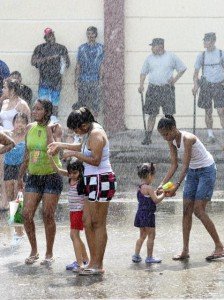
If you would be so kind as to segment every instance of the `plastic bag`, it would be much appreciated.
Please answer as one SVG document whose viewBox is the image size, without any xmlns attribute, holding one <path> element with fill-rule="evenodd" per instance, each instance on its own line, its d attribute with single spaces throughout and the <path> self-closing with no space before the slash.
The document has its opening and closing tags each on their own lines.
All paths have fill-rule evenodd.
<svg viewBox="0 0 224 300">
<path fill-rule="evenodd" d="M 9 203 L 10 207 L 10 211 L 9 224 L 13 226 L 19 226 L 23 225 L 23 193 L 21 192 L 19 192 L 17 196 L 16 200 L 12 201 Z"/>
</svg>

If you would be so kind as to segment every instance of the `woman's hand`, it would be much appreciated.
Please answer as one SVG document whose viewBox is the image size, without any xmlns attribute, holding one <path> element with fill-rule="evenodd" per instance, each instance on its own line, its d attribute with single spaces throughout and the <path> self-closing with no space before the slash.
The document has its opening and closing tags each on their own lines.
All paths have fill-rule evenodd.
<svg viewBox="0 0 224 300">
<path fill-rule="evenodd" d="M 76 151 L 67 151 L 69 150 L 65 151 L 64 150 L 62 158 L 66 160 L 67 159 L 73 156 L 75 157 Z"/>
<path fill-rule="evenodd" d="M 59 142 L 54 142 L 48 145 L 48 151 L 47 151 L 49 155 L 54 155 L 58 153 L 61 147 L 61 143 Z"/>
</svg>

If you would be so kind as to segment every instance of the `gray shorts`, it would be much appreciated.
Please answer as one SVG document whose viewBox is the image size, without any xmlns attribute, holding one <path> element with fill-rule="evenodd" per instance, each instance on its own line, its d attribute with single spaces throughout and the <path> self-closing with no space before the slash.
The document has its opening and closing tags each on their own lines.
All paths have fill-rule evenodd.
<svg viewBox="0 0 224 300">
<path fill-rule="evenodd" d="M 93 112 L 99 113 L 101 107 L 99 106 L 101 105 L 100 88 L 99 81 L 92 81 L 90 82 L 79 82 L 78 89 L 78 103 L 75 105 L 78 105 L 80 107 L 85 106 L 91 110 Z"/>
<path fill-rule="evenodd" d="M 214 102 L 214 108 L 223 108 L 224 106 L 224 86 L 220 83 L 214 83 L 216 84 L 209 83 L 205 83 L 207 84 L 203 84 L 200 89 L 198 101 L 198 105 L 200 108 L 207 109 L 212 108 L 212 99 Z"/>
<path fill-rule="evenodd" d="M 158 86 L 150 84 L 149 85 L 146 94 L 144 110 L 146 114 L 153 115 L 155 116 L 159 114 L 159 110 L 161 106 L 162 108 L 164 116 L 166 114 L 172 115 L 175 114 L 176 110 L 175 109 L 175 87 L 168 84 L 163 86 Z"/>
</svg>

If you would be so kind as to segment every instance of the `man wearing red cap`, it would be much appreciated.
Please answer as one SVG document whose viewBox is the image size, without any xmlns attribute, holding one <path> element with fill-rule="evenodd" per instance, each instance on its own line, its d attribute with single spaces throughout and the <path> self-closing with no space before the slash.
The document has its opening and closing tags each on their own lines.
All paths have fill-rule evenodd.
<svg viewBox="0 0 224 300">
<path fill-rule="evenodd" d="M 53 105 L 53 112 L 52 121 L 57 122 L 59 99 L 60 101 L 60 93 L 62 86 L 62 74 L 64 73 L 64 69 L 69 67 L 70 63 L 68 52 L 67 48 L 60 44 L 56 43 L 55 35 L 51 28 L 46 28 L 44 31 L 44 38 L 46 42 L 37 46 L 35 49 L 31 59 L 31 65 L 39 69 L 39 75 L 40 73 L 39 82 L 39 86 L 38 95 L 39 99 L 47 99 L 51 101 Z"/>
</svg>

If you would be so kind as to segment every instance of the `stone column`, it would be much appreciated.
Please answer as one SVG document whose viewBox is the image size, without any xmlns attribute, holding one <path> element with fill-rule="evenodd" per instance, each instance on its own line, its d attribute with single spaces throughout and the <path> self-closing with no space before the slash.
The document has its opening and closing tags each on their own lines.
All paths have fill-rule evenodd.
<svg viewBox="0 0 224 300">
<path fill-rule="evenodd" d="M 104 85 L 104 97 L 105 107 L 104 126 L 107 131 L 112 132 L 124 130 L 125 126 L 125 118 L 124 111 L 125 107 L 124 86 L 124 14 L 124 4 L 125 0 L 104 0 L 104 35 L 105 55 L 104 66 L 105 70 Z"/>
</svg>

